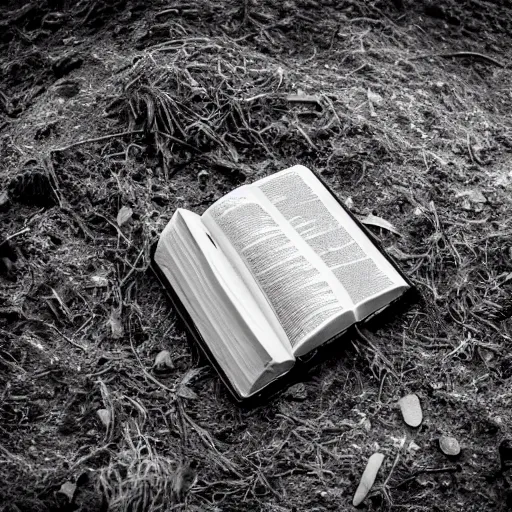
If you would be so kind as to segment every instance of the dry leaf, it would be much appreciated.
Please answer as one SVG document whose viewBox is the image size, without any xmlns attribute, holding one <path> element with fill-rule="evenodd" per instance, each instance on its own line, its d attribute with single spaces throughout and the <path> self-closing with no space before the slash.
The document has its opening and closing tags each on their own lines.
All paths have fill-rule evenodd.
<svg viewBox="0 0 512 512">
<path fill-rule="evenodd" d="M 193 400 L 198 398 L 198 395 L 186 385 L 180 385 L 178 388 L 177 395 L 183 398 L 187 399 L 191 399 Z"/>
<path fill-rule="evenodd" d="M 70 503 L 72 502 L 76 491 L 76 484 L 72 483 L 68 481 L 62 484 L 58 492 L 61 494 L 65 495 L 68 499 Z"/>
<path fill-rule="evenodd" d="M 389 231 L 397 235 L 402 236 L 400 232 L 389 222 L 382 218 L 369 213 L 365 218 L 359 220 L 364 224 L 376 226 Z"/>
<path fill-rule="evenodd" d="M 351 209 L 353 207 L 354 203 L 352 197 L 348 197 L 345 201 L 344 203 L 347 208 Z"/>
<path fill-rule="evenodd" d="M 423 418 L 422 413 L 421 405 L 418 396 L 415 394 L 409 394 L 400 399 L 398 402 L 402 413 L 403 418 L 406 424 L 412 427 L 418 427 L 421 423 Z"/>
<path fill-rule="evenodd" d="M 374 453 L 369 459 L 360 481 L 359 485 L 355 493 L 353 500 L 353 505 L 357 506 L 362 503 L 371 489 L 375 481 L 378 472 L 384 459 L 384 455 L 380 453 Z"/>
<path fill-rule="evenodd" d="M 123 206 L 119 211 L 117 217 L 117 223 L 120 227 L 121 226 L 131 219 L 133 212 L 132 208 L 125 206 Z"/>
<path fill-rule="evenodd" d="M 200 368 L 193 368 L 187 371 L 187 372 L 184 376 L 181 381 L 181 385 L 186 385 L 195 377 L 201 372 L 203 368 L 199 367 Z"/>
<path fill-rule="evenodd" d="M 99 409 L 96 414 L 100 420 L 107 430 L 109 429 L 111 421 L 111 416 L 110 412 L 106 409 Z"/>
</svg>

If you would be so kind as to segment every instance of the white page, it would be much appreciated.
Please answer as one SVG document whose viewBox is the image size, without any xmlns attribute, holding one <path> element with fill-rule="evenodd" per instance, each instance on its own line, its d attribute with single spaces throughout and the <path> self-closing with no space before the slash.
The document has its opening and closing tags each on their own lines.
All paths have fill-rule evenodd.
<svg viewBox="0 0 512 512">
<path fill-rule="evenodd" d="M 244 186 L 232 192 L 210 207 L 203 216 L 203 221 L 233 264 L 240 272 L 256 297 L 265 303 L 262 307 L 281 327 L 295 350 L 305 339 L 348 312 L 340 298 L 326 278 L 326 269 L 324 264 L 294 231 L 290 229 L 289 223 L 277 213 L 267 199 L 251 186 Z M 346 295 L 340 286 L 342 296 L 346 301 Z"/>
<path fill-rule="evenodd" d="M 356 316 L 360 319 L 383 306 L 409 286 L 384 256 L 378 250 L 354 221 L 310 170 L 303 166 L 298 165 L 257 182 L 252 186 L 257 186 L 268 198 L 302 238 L 308 243 L 329 269 L 333 277 L 343 285 L 355 306 Z"/>
<path fill-rule="evenodd" d="M 214 246 L 200 217 L 189 211 L 178 209 L 162 234 L 155 255 L 155 259 L 183 303 L 213 354 L 227 376 L 241 396 L 248 396 L 252 388 L 265 373 L 269 381 L 293 365 L 293 356 L 287 344 L 283 344 L 259 307 L 250 291 L 222 252 Z"/>
</svg>

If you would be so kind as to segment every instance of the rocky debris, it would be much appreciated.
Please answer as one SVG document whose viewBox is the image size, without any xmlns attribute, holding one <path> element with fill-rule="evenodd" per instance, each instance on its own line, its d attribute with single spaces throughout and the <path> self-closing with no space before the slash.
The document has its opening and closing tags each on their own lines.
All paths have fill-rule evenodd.
<svg viewBox="0 0 512 512">
<path fill-rule="evenodd" d="M 166 350 L 163 350 L 156 355 L 153 367 L 154 372 L 157 374 L 163 375 L 167 374 L 174 369 L 174 365 L 172 361 L 170 353 Z"/>
<path fill-rule="evenodd" d="M 363 502 L 374 484 L 376 477 L 384 459 L 384 455 L 380 453 L 374 453 L 369 459 L 360 481 L 360 482 L 353 499 L 353 506 L 358 506 Z"/>
<path fill-rule="evenodd" d="M 461 450 L 458 440 L 453 437 L 443 435 L 439 439 L 439 446 L 442 452 L 446 455 L 452 457 L 458 456 Z"/>
<path fill-rule="evenodd" d="M 415 394 L 409 394 L 400 399 L 398 402 L 402 413 L 403 418 L 406 424 L 412 427 L 418 427 L 422 422 L 423 418 L 421 406 L 418 396 Z"/>
<path fill-rule="evenodd" d="M 298 383 L 288 388 L 284 396 L 289 400 L 300 402 L 301 401 L 305 401 L 307 398 L 307 391 L 306 386 L 302 383 Z"/>
</svg>

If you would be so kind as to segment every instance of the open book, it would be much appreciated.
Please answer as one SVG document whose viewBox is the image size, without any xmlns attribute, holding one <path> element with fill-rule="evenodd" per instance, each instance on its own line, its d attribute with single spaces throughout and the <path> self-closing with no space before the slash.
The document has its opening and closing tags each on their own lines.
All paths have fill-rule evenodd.
<svg viewBox="0 0 512 512">
<path fill-rule="evenodd" d="M 161 235 L 154 256 L 154 262 L 183 305 L 209 352 L 239 398 L 244 399 L 252 396 L 292 369 L 298 358 L 311 352 L 388 305 L 411 288 L 411 284 L 370 239 L 366 233 L 335 197 L 309 169 L 298 165 L 247 185 L 241 186 L 218 200 L 201 216 L 183 209 L 177 210 Z"/>
</svg>

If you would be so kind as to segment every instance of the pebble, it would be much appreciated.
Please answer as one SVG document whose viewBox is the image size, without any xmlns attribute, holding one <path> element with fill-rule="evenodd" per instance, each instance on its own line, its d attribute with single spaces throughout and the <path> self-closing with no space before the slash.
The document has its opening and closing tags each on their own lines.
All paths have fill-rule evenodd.
<svg viewBox="0 0 512 512">
<path fill-rule="evenodd" d="M 166 350 L 163 350 L 156 355 L 153 367 L 154 371 L 161 374 L 167 373 L 174 368 L 170 353 Z"/>
<path fill-rule="evenodd" d="M 418 396 L 415 394 L 409 394 L 400 399 L 398 402 L 402 413 L 403 418 L 406 424 L 412 427 L 418 427 L 422 422 L 423 418 L 421 406 Z"/>
<path fill-rule="evenodd" d="M 307 399 L 307 391 L 306 386 L 302 383 L 298 383 L 288 388 L 285 395 L 289 400 L 298 401 L 303 401 Z"/>
<path fill-rule="evenodd" d="M 453 437 L 443 435 L 439 439 L 439 446 L 441 450 L 445 455 L 454 457 L 460 454 L 461 449 L 458 440 Z"/>
<path fill-rule="evenodd" d="M 375 481 L 378 472 L 384 459 L 384 455 L 380 453 L 374 453 L 369 459 L 360 481 L 359 485 L 355 493 L 353 500 L 353 506 L 356 507 L 362 503 L 371 489 Z"/>
</svg>

